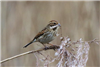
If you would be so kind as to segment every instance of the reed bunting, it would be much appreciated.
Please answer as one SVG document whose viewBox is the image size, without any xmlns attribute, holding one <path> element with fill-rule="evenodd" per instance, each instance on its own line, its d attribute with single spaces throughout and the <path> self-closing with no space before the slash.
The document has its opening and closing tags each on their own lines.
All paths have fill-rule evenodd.
<svg viewBox="0 0 100 67">
<path fill-rule="evenodd" d="M 39 42 L 45 46 L 46 47 L 44 44 L 49 44 L 49 41 L 50 43 L 53 39 L 54 41 L 54 39 L 57 35 L 58 34 L 58 30 L 61 26 L 60 23 L 56 22 L 58 21 L 52 20 L 51 20 L 47 26 L 40 32 L 36 35 L 32 41 L 23 47 L 24 48 L 25 48 L 31 44 L 35 42 Z"/>
</svg>

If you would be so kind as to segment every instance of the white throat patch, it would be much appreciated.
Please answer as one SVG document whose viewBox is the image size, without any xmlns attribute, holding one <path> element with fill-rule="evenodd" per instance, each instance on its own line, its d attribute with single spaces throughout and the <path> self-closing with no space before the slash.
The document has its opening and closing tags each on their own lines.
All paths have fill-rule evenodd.
<svg viewBox="0 0 100 67">
<path fill-rule="evenodd" d="M 59 25 L 56 25 L 51 27 L 49 28 L 52 29 L 58 26 Z"/>
</svg>

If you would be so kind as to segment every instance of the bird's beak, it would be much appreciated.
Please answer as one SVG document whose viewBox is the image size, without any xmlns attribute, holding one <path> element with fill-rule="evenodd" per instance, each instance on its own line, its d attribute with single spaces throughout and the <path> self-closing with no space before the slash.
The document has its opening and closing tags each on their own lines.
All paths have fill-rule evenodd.
<svg viewBox="0 0 100 67">
<path fill-rule="evenodd" d="M 58 23 L 58 26 L 61 27 L 60 23 Z"/>
</svg>

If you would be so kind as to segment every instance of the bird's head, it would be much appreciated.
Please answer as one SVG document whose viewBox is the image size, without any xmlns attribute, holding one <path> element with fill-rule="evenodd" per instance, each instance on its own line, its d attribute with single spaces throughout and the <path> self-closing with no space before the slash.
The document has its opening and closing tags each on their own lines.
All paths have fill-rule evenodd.
<svg viewBox="0 0 100 67">
<path fill-rule="evenodd" d="M 61 27 L 60 23 L 56 22 L 58 21 L 52 20 L 51 20 L 48 25 L 48 28 L 51 30 L 56 31 L 60 28 L 58 27 Z"/>
</svg>

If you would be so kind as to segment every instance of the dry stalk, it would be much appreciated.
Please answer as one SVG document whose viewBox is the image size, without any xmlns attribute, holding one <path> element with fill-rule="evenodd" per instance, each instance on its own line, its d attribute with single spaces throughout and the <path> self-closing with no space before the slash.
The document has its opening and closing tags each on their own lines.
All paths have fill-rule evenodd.
<svg viewBox="0 0 100 67">
<path fill-rule="evenodd" d="M 54 50 L 59 48 L 59 46 L 55 45 L 51 46 L 49 46 L 45 48 L 42 48 L 38 50 L 34 50 L 23 53 L 22 53 L 18 55 L 16 55 L 12 57 L 5 59 L 1 61 L 0 62 L 1 63 L 3 63 L 10 60 L 20 57 L 25 55 L 34 53 L 39 52 L 45 50 L 54 49 Z"/>
</svg>

